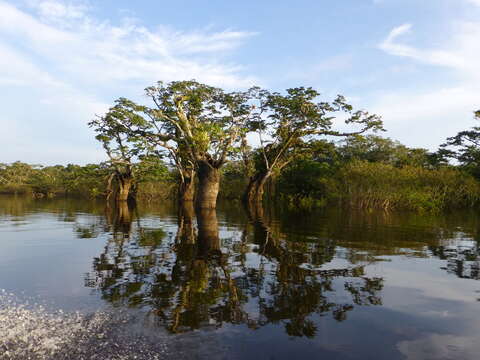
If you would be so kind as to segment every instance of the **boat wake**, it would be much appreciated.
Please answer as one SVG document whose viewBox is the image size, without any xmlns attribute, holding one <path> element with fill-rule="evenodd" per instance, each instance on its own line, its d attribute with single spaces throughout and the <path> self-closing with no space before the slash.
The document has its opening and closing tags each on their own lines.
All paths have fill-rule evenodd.
<svg viewBox="0 0 480 360">
<path fill-rule="evenodd" d="M 131 330 L 130 323 L 139 319 L 132 319 L 133 315 L 126 311 L 121 311 L 117 309 L 97 311 L 91 314 L 83 314 L 79 312 L 48 311 L 44 306 L 21 301 L 14 295 L 0 289 L 0 359 L 39 359 L 43 360 L 94 359 L 120 360 L 127 359 L 164 359 L 168 357 L 165 337 L 160 341 L 153 341 L 144 335 Z"/>
</svg>

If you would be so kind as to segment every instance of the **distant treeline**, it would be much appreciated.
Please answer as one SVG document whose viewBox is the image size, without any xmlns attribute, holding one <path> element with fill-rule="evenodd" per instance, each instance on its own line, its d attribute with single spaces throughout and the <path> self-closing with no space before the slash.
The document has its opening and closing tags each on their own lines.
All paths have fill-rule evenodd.
<svg viewBox="0 0 480 360">
<path fill-rule="evenodd" d="M 421 211 L 436 211 L 448 208 L 474 206 L 480 204 L 480 188 L 479 173 L 475 163 L 462 152 L 464 159 L 453 166 L 448 160 L 456 154 L 443 147 L 438 152 L 430 152 L 424 149 L 406 147 L 398 142 L 375 135 L 357 135 L 338 142 L 319 140 L 312 143 L 308 151 L 295 158 L 278 174 L 274 174 L 266 184 L 266 193 L 269 198 L 289 206 L 311 207 L 335 203 L 358 208 L 407 209 Z M 0 193 L 28 194 L 38 197 L 71 196 L 95 198 L 108 196 L 112 189 L 110 182 L 111 172 L 108 163 L 84 165 L 51 166 L 31 165 L 20 162 L 9 164 L 0 164 Z M 177 197 L 177 186 L 181 178 L 176 169 L 155 157 L 145 158 L 136 164 L 136 171 L 131 193 L 137 199 L 153 201 Z M 232 160 L 222 168 L 220 198 L 241 199 L 250 179 L 246 175 L 244 161 Z"/>
<path fill-rule="evenodd" d="M 114 191 L 111 182 L 111 169 L 107 163 L 82 165 L 69 164 L 65 166 L 61 165 L 50 166 L 34 165 L 18 161 L 10 164 L 0 164 L 0 193 L 7 194 L 27 194 L 38 198 L 47 197 L 66 196 L 86 198 L 104 198 Z M 175 186 L 176 176 L 175 172 L 169 170 L 164 162 L 154 159 L 141 160 L 137 165 L 138 171 L 132 191 L 133 196 L 149 200 L 167 198 L 172 197 L 172 190 Z"/>
</svg>

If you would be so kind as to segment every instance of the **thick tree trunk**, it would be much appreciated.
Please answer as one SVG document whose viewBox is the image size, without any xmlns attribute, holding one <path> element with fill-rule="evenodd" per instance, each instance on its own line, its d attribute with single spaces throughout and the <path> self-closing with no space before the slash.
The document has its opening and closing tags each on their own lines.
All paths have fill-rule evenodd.
<svg viewBox="0 0 480 360">
<path fill-rule="evenodd" d="M 221 255 L 220 247 L 220 243 L 218 225 L 216 213 L 216 210 L 211 208 L 198 208 L 196 213 L 197 217 L 198 235 L 198 252 L 199 256 L 203 258 L 212 255 Z"/>
<path fill-rule="evenodd" d="M 127 201 L 133 181 L 132 177 L 128 176 L 118 176 L 117 178 L 118 186 L 118 190 L 116 198 L 117 201 Z"/>
<path fill-rule="evenodd" d="M 212 166 L 206 161 L 203 161 L 198 164 L 198 177 L 199 181 L 197 195 L 196 206 L 199 208 L 204 208 L 215 209 L 219 190 L 220 176 L 219 169 Z"/>
<path fill-rule="evenodd" d="M 195 193 L 194 178 L 186 177 L 184 177 L 184 180 L 180 183 L 178 191 L 178 199 L 180 203 L 187 202 L 193 202 Z"/>
<path fill-rule="evenodd" d="M 254 204 L 259 203 L 263 200 L 264 188 L 265 184 L 270 177 L 270 173 L 258 173 L 251 177 L 244 195 L 244 199 L 247 204 Z"/>
</svg>

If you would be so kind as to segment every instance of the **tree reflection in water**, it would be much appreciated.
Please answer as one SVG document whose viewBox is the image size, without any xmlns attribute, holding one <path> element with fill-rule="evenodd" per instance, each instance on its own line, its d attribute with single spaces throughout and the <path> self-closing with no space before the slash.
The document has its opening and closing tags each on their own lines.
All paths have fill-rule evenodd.
<svg viewBox="0 0 480 360">
<path fill-rule="evenodd" d="M 480 250 L 478 241 L 464 240 L 455 240 L 451 241 L 441 241 L 439 245 L 435 246 L 430 246 L 429 249 L 433 255 L 438 257 L 443 260 L 446 260 L 446 265 L 441 268 L 448 272 L 454 274 L 459 278 L 479 280 L 480 278 Z"/>
<path fill-rule="evenodd" d="M 201 209 L 196 211 L 196 227 L 192 204 L 186 203 L 179 211 L 177 234 L 171 237 L 161 229 L 147 228 L 133 222 L 128 208 L 117 209 L 111 224 L 111 235 L 102 254 L 93 260 L 93 272 L 86 281 L 86 285 L 99 290 L 104 299 L 117 305 L 140 306 L 150 309 L 157 322 L 174 334 L 202 328 L 221 327 L 224 323 L 244 324 L 253 329 L 267 325 L 283 323 L 288 335 L 312 337 L 316 334 L 315 316 L 331 316 L 338 321 L 347 320 L 347 313 L 356 306 L 380 305 L 383 279 L 366 277 L 364 266 L 353 265 L 345 268 L 324 267 L 334 259 L 336 245 L 334 240 L 287 241 L 280 232 L 278 224 L 266 218 L 262 208 L 249 209 L 249 221 L 229 238 L 220 238 L 216 210 Z"/>
</svg>

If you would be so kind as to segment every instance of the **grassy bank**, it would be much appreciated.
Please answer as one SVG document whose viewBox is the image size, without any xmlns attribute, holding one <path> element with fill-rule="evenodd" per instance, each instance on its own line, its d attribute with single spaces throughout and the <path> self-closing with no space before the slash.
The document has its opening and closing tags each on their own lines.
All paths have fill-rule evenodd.
<svg viewBox="0 0 480 360">
<path fill-rule="evenodd" d="M 480 201 L 480 183 L 472 176 L 455 168 L 449 167 L 444 167 L 436 169 L 426 169 L 421 167 L 409 166 L 399 168 L 388 164 L 374 163 L 363 161 L 355 161 L 341 168 L 334 180 L 328 183 L 328 197 L 333 200 L 337 200 L 351 207 L 367 208 L 400 209 L 420 211 L 437 211 L 449 208 L 470 207 L 477 205 Z"/>
<path fill-rule="evenodd" d="M 266 197 L 289 207 L 311 208 L 334 204 L 355 208 L 367 209 L 406 210 L 435 212 L 451 208 L 468 208 L 480 204 L 480 181 L 461 168 L 448 165 L 430 167 L 412 164 L 400 165 L 380 161 L 354 160 L 331 162 L 309 158 L 296 160 L 280 174 L 272 178 L 266 185 Z M 105 198 L 107 191 L 108 170 L 100 165 L 77 165 L 42 167 L 17 162 L 5 167 L 1 173 L 0 193 L 16 194 L 28 194 L 34 197 L 47 197 L 70 196 L 85 198 Z M 135 184 L 134 195 L 139 200 L 152 202 L 175 198 L 178 184 L 177 174 L 164 169 L 160 176 L 142 175 Z M 241 163 L 230 163 L 223 172 L 219 198 L 240 200 L 248 181 Z"/>
</svg>

